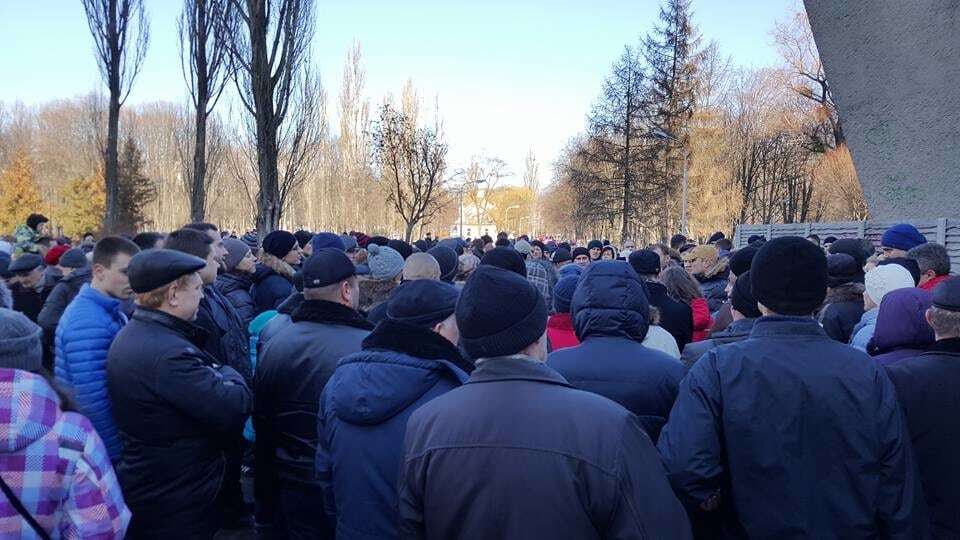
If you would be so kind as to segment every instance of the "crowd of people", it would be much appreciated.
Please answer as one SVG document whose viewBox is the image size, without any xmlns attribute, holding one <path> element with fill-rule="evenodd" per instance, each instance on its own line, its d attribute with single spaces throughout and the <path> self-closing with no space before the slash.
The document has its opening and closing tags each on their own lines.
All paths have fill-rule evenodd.
<svg viewBox="0 0 960 540">
<path fill-rule="evenodd" d="M 951 277 L 950 254 L 906 223 L 890 227 L 878 245 L 856 238 L 753 237 L 739 249 L 720 232 L 699 243 L 677 234 L 668 244 L 570 242 L 521 236 L 400 240 L 362 234 L 306 231 L 234 234 L 205 222 L 167 233 L 53 239 L 45 216 L 33 214 L 0 244 L 0 421 L 5 446 L 0 449 L 0 538 L 212 538 L 221 530 L 249 529 L 262 539 L 516 538 L 960 538 L 960 425 L 952 414 L 960 409 L 960 278 Z"/>
</svg>

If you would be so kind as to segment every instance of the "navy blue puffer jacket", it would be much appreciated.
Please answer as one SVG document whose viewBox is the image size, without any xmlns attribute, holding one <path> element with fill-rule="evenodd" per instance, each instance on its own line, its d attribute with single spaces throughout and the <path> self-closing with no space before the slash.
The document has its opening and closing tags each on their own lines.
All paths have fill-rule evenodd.
<svg viewBox="0 0 960 540">
<path fill-rule="evenodd" d="M 639 417 L 652 440 L 656 440 L 672 406 L 685 371 L 682 364 L 668 355 L 641 345 L 649 328 L 649 307 L 643 282 L 628 263 L 621 261 L 602 261 L 590 265 L 581 277 L 572 299 L 571 310 L 575 330 L 582 343 L 578 346 L 559 350 L 550 354 L 547 363 L 575 387 L 602 395 L 619 403 Z"/>
</svg>

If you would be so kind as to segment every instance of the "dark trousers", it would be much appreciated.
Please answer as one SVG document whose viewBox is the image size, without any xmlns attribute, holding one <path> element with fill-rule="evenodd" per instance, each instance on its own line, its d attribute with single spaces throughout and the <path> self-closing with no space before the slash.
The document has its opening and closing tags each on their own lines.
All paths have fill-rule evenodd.
<svg viewBox="0 0 960 540">
<path fill-rule="evenodd" d="M 258 500 L 257 517 L 257 540 L 313 540 L 334 539 L 333 528 L 323 509 L 323 497 L 322 490 L 316 486 L 286 482 L 280 482 L 275 491 L 273 501 L 265 501 L 263 505 Z"/>
</svg>

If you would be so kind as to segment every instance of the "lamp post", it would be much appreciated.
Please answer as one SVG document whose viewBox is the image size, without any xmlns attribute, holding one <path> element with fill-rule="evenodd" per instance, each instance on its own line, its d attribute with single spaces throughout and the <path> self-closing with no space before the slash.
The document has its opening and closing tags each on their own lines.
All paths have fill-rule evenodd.
<svg viewBox="0 0 960 540">
<path fill-rule="evenodd" d="M 689 149 L 684 147 L 684 163 L 682 181 L 682 195 L 681 218 L 681 234 L 688 235 L 688 207 L 689 197 L 688 192 L 689 158 L 690 154 Z M 674 135 L 661 129 L 655 128 L 650 131 L 648 135 L 661 140 L 667 140 L 680 143 L 680 140 Z"/>
</svg>

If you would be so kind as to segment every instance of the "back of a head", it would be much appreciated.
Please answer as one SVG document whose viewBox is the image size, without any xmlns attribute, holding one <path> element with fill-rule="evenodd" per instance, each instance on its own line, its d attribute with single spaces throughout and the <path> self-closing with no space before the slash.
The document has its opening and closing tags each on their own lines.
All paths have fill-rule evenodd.
<svg viewBox="0 0 960 540">
<path fill-rule="evenodd" d="M 195 229 L 188 229 L 184 228 L 170 233 L 167 237 L 164 243 L 164 248 L 185 253 L 204 259 L 209 255 L 213 241 L 210 236 L 205 233 Z"/>
<path fill-rule="evenodd" d="M 41 369 L 43 353 L 42 342 L 42 331 L 38 326 L 21 313 L 10 309 L 0 308 L 0 368 L 10 368 L 36 372 Z"/>
<path fill-rule="evenodd" d="M 134 236 L 132 240 L 141 250 L 156 248 L 158 242 L 162 241 L 165 235 L 154 232 L 142 232 Z"/>
<path fill-rule="evenodd" d="M 737 278 L 731 293 L 730 297 L 732 309 L 746 318 L 759 318 L 761 315 L 755 298 L 753 295 L 749 270 Z"/>
<path fill-rule="evenodd" d="M 575 275 L 566 275 L 560 278 L 555 286 L 553 291 L 554 307 L 557 313 L 569 313 L 571 309 L 571 304 L 573 296 L 579 282 L 580 274 Z"/>
<path fill-rule="evenodd" d="M 637 274 L 629 264 L 623 261 L 606 260 L 596 262 L 587 267 L 580 278 L 572 298 L 570 309 L 577 336 L 582 340 L 594 335 L 625 337 L 642 342 L 648 330 L 650 309 L 645 286 Z"/>
<path fill-rule="evenodd" d="M 296 240 L 301 249 L 305 247 L 311 241 L 314 236 L 310 231 L 304 230 L 299 230 L 293 233 Z"/>
<path fill-rule="evenodd" d="M 759 304 L 776 314 L 790 316 L 809 316 L 821 306 L 826 296 L 828 277 L 826 256 L 820 248 L 802 237 L 791 236 L 773 239 L 762 246 L 754 258 L 750 273 L 752 292 Z"/>
<path fill-rule="evenodd" d="M 906 288 L 911 288 L 915 286 L 914 278 L 911 274 L 904 266 L 897 264 L 887 264 L 889 265 L 878 266 L 866 273 L 865 278 L 865 292 L 875 304 L 879 306 L 882 302 L 884 297 L 891 291 Z"/>
<path fill-rule="evenodd" d="M 670 266 L 662 271 L 659 277 L 661 283 L 666 289 L 669 295 L 675 299 L 689 305 L 694 299 L 703 298 L 702 290 L 696 280 L 684 269 L 678 266 Z"/>
<path fill-rule="evenodd" d="M 932 306 L 928 313 L 929 322 L 934 329 L 938 340 L 954 338 L 960 338 L 960 277 L 955 276 L 945 280 L 934 288 L 932 295 Z"/>
<path fill-rule="evenodd" d="M 945 276 L 950 274 L 951 268 L 951 262 L 949 254 L 945 246 L 941 244 L 931 242 L 914 247 L 908 253 L 908 257 L 916 261 L 921 273 L 933 272 L 935 276 Z"/>
<path fill-rule="evenodd" d="M 481 261 L 481 266 L 488 265 L 497 267 L 511 271 L 525 278 L 527 277 L 526 265 L 520 254 L 514 249 L 510 247 L 502 247 L 497 247 L 485 254 Z"/>
<path fill-rule="evenodd" d="M 751 269 L 753 260 L 759 248 L 752 245 L 748 245 L 733 252 L 729 258 L 729 266 L 730 270 L 735 276 L 739 277 Z"/>
<path fill-rule="evenodd" d="M 493 266 L 481 264 L 474 272 L 464 286 L 456 307 L 456 318 L 463 348 L 469 357 L 473 359 L 511 355 L 520 353 L 541 339 L 546 329 L 548 315 L 545 303 L 538 290 L 527 280 L 514 272 Z"/>
<path fill-rule="evenodd" d="M 397 287 L 392 293 L 387 302 L 386 311 L 386 316 L 389 320 L 427 328 L 431 328 L 449 317 L 454 313 L 459 296 L 459 290 L 453 285 L 434 279 L 422 279 L 404 283 Z"/>
<path fill-rule="evenodd" d="M 438 262 L 433 256 L 427 253 L 418 252 L 410 255 L 405 261 L 403 271 L 403 280 L 408 281 L 426 279 L 439 280 L 441 275 L 441 270 Z"/>
<path fill-rule="evenodd" d="M 449 283 L 455 279 L 459 266 L 459 260 L 456 252 L 448 245 L 442 243 L 428 250 L 427 253 L 435 259 L 439 266 L 440 274 L 440 279 Z"/>
<path fill-rule="evenodd" d="M 858 266 L 862 268 L 866 263 L 867 258 L 871 255 L 865 251 L 863 243 L 860 239 L 852 238 L 839 239 L 832 243 L 829 249 L 829 254 L 845 253 L 853 257 L 857 262 Z"/>
<path fill-rule="evenodd" d="M 327 248 L 331 248 L 338 249 L 342 251 L 346 251 L 346 246 L 340 235 L 328 232 L 321 232 L 311 236 L 309 242 L 311 244 L 314 251 Z"/>
<path fill-rule="evenodd" d="M 413 252 L 413 246 L 403 240 L 395 239 L 388 242 L 388 246 L 396 251 L 406 260 Z"/>
<path fill-rule="evenodd" d="M 671 238 L 670 243 L 670 247 L 673 249 L 678 250 L 682 247 L 687 243 L 687 239 L 685 235 L 681 234 L 676 234 Z"/>
<path fill-rule="evenodd" d="M 661 268 L 661 257 L 655 252 L 648 249 L 643 249 L 631 253 L 628 258 L 629 263 L 636 273 L 642 277 L 650 278 L 655 277 L 660 274 Z"/>
<path fill-rule="evenodd" d="M 400 253 L 388 246 L 371 243 L 367 246 L 368 253 L 367 264 L 370 270 L 370 277 L 375 280 L 382 281 L 393 280 L 402 273 L 404 265 L 404 260 Z"/>
<path fill-rule="evenodd" d="M 101 239 L 96 243 L 93 251 L 92 262 L 94 264 L 109 268 L 112 264 L 115 257 L 120 254 L 125 254 L 132 257 L 141 251 L 137 244 L 120 236 L 108 236 Z"/>
<path fill-rule="evenodd" d="M 205 233 L 211 231 L 220 232 L 217 226 L 211 223 L 205 222 L 195 222 L 183 226 L 182 229 L 188 229 L 197 231 Z"/>
<path fill-rule="evenodd" d="M 915 286 L 919 284 L 921 276 L 921 272 L 917 261 L 911 258 L 899 257 L 895 257 L 893 258 L 889 258 L 878 261 L 877 266 L 882 266 L 895 264 L 904 267 L 912 276 Z"/>
</svg>

